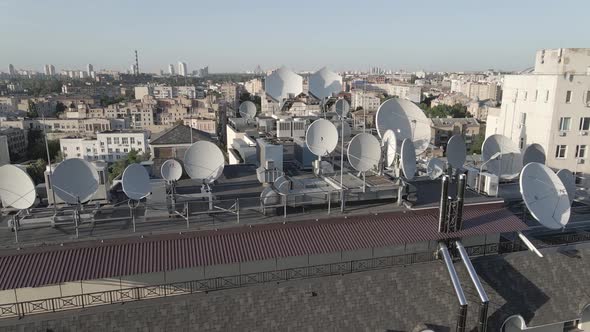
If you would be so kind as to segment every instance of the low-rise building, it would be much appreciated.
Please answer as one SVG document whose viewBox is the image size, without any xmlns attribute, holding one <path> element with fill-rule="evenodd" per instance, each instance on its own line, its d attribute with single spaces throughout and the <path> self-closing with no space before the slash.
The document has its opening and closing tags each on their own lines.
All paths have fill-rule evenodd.
<svg viewBox="0 0 590 332">
<path fill-rule="evenodd" d="M 372 93 L 368 93 L 361 91 L 356 90 L 351 93 L 351 109 L 354 110 L 361 108 L 365 110 L 375 111 L 379 108 L 380 104 L 380 98 L 376 96 Z"/>
<path fill-rule="evenodd" d="M 445 146 L 452 135 L 463 135 L 468 151 L 470 149 L 475 137 L 479 135 L 480 131 L 480 123 L 474 118 L 431 118 L 431 125 L 432 139 L 431 143 L 438 147 Z"/>
<path fill-rule="evenodd" d="M 76 137 L 60 139 L 61 152 L 64 159 L 75 158 L 81 158 L 89 161 L 98 160 L 102 160 L 108 162 L 114 162 L 123 158 L 132 150 L 142 153 L 149 152 L 148 145 L 148 134 L 144 131 L 118 130 L 111 130 L 98 133 L 96 139 L 82 138 Z"/>
<path fill-rule="evenodd" d="M 21 156 L 25 154 L 27 146 L 26 134 L 24 130 L 19 128 L 14 128 L 0 127 L 0 135 L 5 137 L 9 153 L 9 158 L 16 159 Z"/>
<path fill-rule="evenodd" d="M 8 144 L 8 140 L 7 136 L 1 135 L 0 136 L 0 166 L 7 164 L 10 164 L 11 160 L 10 159 L 10 153 Z"/>
</svg>

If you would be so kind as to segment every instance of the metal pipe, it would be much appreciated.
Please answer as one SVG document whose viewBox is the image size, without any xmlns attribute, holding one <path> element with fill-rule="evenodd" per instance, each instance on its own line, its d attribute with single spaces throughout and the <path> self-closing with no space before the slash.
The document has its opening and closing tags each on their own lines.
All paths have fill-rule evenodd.
<svg viewBox="0 0 590 332">
<path fill-rule="evenodd" d="M 457 324 L 457 331 L 461 332 L 465 331 L 465 325 L 467 313 L 467 302 L 454 266 L 445 243 L 439 242 L 439 249 L 442 254 L 447 270 L 451 279 L 452 284 L 459 302 L 460 307 L 459 310 Z"/>
<path fill-rule="evenodd" d="M 543 255 L 542 254 L 534 245 L 522 232 L 518 231 L 518 235 L 528 249 L 533 252 L 538 256 L 543 259 Z"/>
<path fill-rule="evenodd" d="M 485 332 L 487 329 L 487 314 L 489 302 L 489 299 L 470 260 L 470 259 L 464 247 L 460 241 L 455 242 L 456 247 L 472 281 L 480 298 L 481 302 L 479 315 L 478 326 L 478 330 L 481 332 Z"/>
<path fill-rule="evenodd" d="M 443 175 L 441 183 L 441 197 L 439 211 L 439 226 L 438 228 L 439 232 L 446 232 L 447 225 L 448 221 L 447 219 L 448 199 L 449 176 L 447 175 Z"/>
<path fill-rule="evenodd" d="M 464 198 L 466 185 L 466 178 L 465 174 L 460 174 L 458 178 L 457 191 L 457 206 L 456 225 L 456 229 L 453 231 L 460 231 L 462 228 L 462 218 L 464 202 Z"/>
</svg>

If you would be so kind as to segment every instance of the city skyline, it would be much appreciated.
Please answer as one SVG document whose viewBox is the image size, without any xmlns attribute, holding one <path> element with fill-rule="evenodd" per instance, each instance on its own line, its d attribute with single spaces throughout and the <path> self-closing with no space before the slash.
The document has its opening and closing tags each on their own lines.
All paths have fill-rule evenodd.
<svg viewBox="0 0 590 332">
<path fill-rule="evenodd" d="M 12 31 L 4 39 L 4 49 L 0 56 L 3 72 L 10 63 L 19 69 L 31 69 L 41 72 L 47 63 L 59 69 L 85 69 L 89 62 L 97 69 L 127 70 L 134 62 L 134 49 L 139 50 L 140 71 L 156 73 L 167 68 L 170 63 L 186 62 L 190 71 L 209 65 L 212 72 L 240 72 L 253 70 L 258 65 L 267 70 L 285 65 L 297 71 L 314 71 L 326 65 L 335 70 L 365 70 L 372 66 L 393 69 L 440 71 L 473 71 L 491 68 L 503 70 L 521 70 L 532 66 L 530 54 L 541 48 L 581 46 L 584 36 L 584 16 L 590 6 L 580 0 L 566 7 L 552 2 L 521 2 L 497 1 L 493 7 L 484 9 L 467 1 L 456 2 L 451 5 L 433 2 L 411 3 L 406 1 L 393 3 L 369 2 L 323 2 L 300 1 L 296 4 L 275 3 L 265 0 L 255 6 L 232 1 L 197 4 L 182 1 L 173 3 L 145 2 L 140 5 L 128 3 L 84 3 L 61 1 L 47 3 L 0 1 L 0 8 L 5 12 L 28 12 L 25 17 L 17 15 L 4 17 L 3 31 Z M 567 20 L 568 26 L 548 24 L 552 21 Z M 172 9 L 175 15 L 161 15 Z M 166 47 L 156 46 L 164 40 Z"/>
</svg>

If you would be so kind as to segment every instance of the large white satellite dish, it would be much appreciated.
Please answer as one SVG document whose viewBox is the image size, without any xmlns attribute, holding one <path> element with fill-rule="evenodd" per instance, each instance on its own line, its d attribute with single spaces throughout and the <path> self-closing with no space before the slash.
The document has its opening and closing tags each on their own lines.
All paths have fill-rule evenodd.
<svg viewBox="0 0 590 332">
<path fill-rule="evenodd" d="M 350 105 L 346 99 L 340 98 L 342 99 L 338 99 L 334 105 L 334 110 L 340 118 L 346 118 L 350 110 Z"/>
<path fill-rule="evenodd" d="M 311 152 L 315 155 L 320 157 L 325 156 L 334 151 L 338 143 L 339 132 L 333 123 L 325 119 L 317 119 L 307 128 L 306 135 L 306 143 Z"/>
<path fill-rule="evenodd" d="M 211 142 L 205 141 L 200 141 L 193 143 L 185 153 L 184 158 L 184 165 L 187 173 L 191 179 L 197 180 L 207 184 L 214 182 L 222 174 L 225 163 L 225 158 L 218 146 Z"/>
<path fill-rule="evenodd" d="M 520 178 L 520 191 L 524 201 L 528 209 L 535 219 L 544 226 L 551 229 L 563 229 L 569 221 L 571 210 L 570 203 L 566 188 L 560 179 L 551 169 L 540 163 L 533 162 L 526 165 L 523 169 Z"/>
<path fill-rule="evenodd" d="M 52 187 L 56 195 L 66 203 L 71 204 L 85 203 L 91 199 L 98 189 L 99 176 L 93 165 L 83 159 L 73 158 L 64 161 L 59 164 L 53 172 L 52 178 L 53 182 Z"/>
<path fill-rule="evenodd" d="M 444 174 L 445 172 L 445 164 L 443 160 L 437 158 L 433 158 L 428 161 L 427 166 L 427 173 L 429 177 L 433 180 L 438 178 Z"/>
<path fill-rule="evenodd" d="M 239 109 L 239 113 L 242 118 L 248 119 L 252 119 L 256 116 L 257 110 L 256 105 L 251 101 L 245 101 L 240 104 Z"/>
<path fill-rule="evenodd" d="M 396 135 L 398 140 L 402 141 L 407 138 L 411 139 L 415 147 L 417 155 L 423 153 L 429 146 L 431 138 L 431 129 L 430 122 L 422 110 L 412 102 L 408 100 L 396 98 L 392 98 L 385 101 L 379 108 L 376 115 L 376 126 L 378 133 L 381 138 L 388 129 L 392 130 Z"/>
<path fill-rule="evenodd" d="M 529 163 L 534 162 L 545 164 L 546 160 L 546 156 L 544 148 L 539 144 L 535 143 L 534 143 L 527 146 L 524 151 L 522 157 L 523 162 L 523 166 L 524 166 Z"/>
<path fill-rule="evenodd" d="M 412 142 L 409 138 L 403 140 L 401 148 L 401 167 L 405 177 L 407 180 L 411 180 L 414 178 L 416 171 L 416 151 L 414 146 Z"/>
<path fill-rule="evenodd" d="M 559 179 L 561 180 L 565 187 L 567 191 L 569 200 L 570 200 L 570 204 L 575 198 L 576 190 L 575 177 L 572 172 L 567 169 L 560 169 L 556 174 Z"/>
<path fill-rule="evenodd" d="M 360 172 L 364 172 L 377 169 L 381 158 L 381 146 L 377 138 L 370 134 L 366 133 L 360 133 L 353 137 L 348 146 L 347 153 L 349 162 L 354 169 Z"/>
<path fill-rule="evenodd" d="M 303 90 L 303 78 L 299 75 L 285 67 L 280 67 L 265 78 L 265 92 L 277 102 L 281 102 L 289 97 L 290 94 L 297 95 L 301 94 Z"/>
<path fill-rule="evenodd" d="M 498 176 L 502 179 L 512 179 L 518 176 L 522 167 L 522 155 L 517 145 L 511 140 L 505 136 L 497 134 L 488 137 L 484 142 L 482 148 L 482 161 L 486 164 L 488 172 L 489 172 Z M 496 154 L 498 157 L 493 158 Z"/>
<path fill-rule="evenodd" d="M 12 207 L 20 210 L 29 208 L 34 204 L 36 197 L 35 185 L 30 176 L 23 170 L 13 165 L 8 164 L 0 167 L 0 198 L 4 207 Z"/>
<path fill-rule="evenodd" d="M 386 167 L 390 167 L 395 160 L 398 148 L 398 144 L 396 135 L 392 130 L 388 129 L 385 132 L 382 138 L 382 146 L 384 146 L 386 150 Z"/>
<path fill-rule="evenodd" d="M 122 178 L 122 188 L 127 197 L 133 200 L 138 201 L 148 196 L 151 192 L 151 188 L 150 179 L 145 167 L 139 164 L 135 163 L 131 164 L 124 170 Z"/>
<path fill-rule="evenodd" d="M 446 152 L 448 163 L 455 169 L 460 169 L 464 164 L 466 160 L 466 145 L 464 140 L 461 135 L 453 135 L 449 140 L 447 144 L 447 148 Z"/>
<path fill-rule="evenodd" d="M 181 178 L 182 174 L 182 165 L 178 161 L 173 159 L 169 159 L 164 162 L 161 167 L 161 174 L 162 178 L 168 181 L 177 181 Z"/>
<path fill-rule="evenodd" d="M 342 77 L 336 73 L 331 71 L 325 67 L 324 67 L 309 76 L 309 92 L 319 100 L 323 100 L 330 97 L 334 94 L 342 91 Z"/>
</svg>

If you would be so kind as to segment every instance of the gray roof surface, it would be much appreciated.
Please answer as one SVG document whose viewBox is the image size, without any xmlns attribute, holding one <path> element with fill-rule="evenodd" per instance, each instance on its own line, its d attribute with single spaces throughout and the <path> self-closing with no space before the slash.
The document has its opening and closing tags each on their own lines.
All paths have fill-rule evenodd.
<svg viewBox="0 0 590 332">
<path fill-rule="evenodd" d="M 181 144 L 191 144 L 191 135 L 190 131 L 192 128 L 193 136 L 193 142 L 203 140 L 212 141 L 212 135 L 208 133 L 195 129 L 185 125 L 180 124 L 171 128 L 160 133 L 155 134 L 150 141 L 150 145 L 158 145 Z"/>
</svg>

